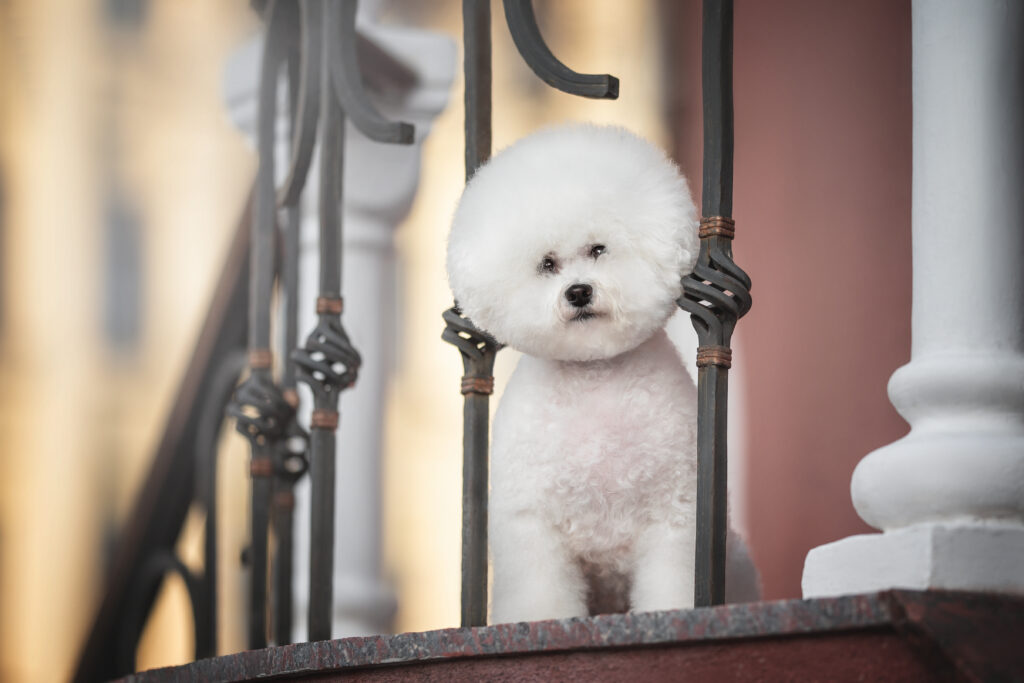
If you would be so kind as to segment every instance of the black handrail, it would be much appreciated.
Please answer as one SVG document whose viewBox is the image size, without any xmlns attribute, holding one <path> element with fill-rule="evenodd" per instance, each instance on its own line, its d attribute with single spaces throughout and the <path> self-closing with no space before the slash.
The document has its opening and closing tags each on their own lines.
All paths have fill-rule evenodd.
<svg viewBox="0 0 1024 683">
<path fill-rule="evenodd" d="M 126 627 L 130 610 L 137 607 L 147 613 L 151 610 L 159 585 L 158 581 L 133 594 L 136 578 L 149 557 L 173 550 L 194 495 L 196 470 L 195 446 L 204 414 L 204 398 L 214 392 L 216 369 L 222 367 L 232 353 L 245 347 L 246 326 L 249 232 L 250 211 L 246 208 L 229 248 L 193 353 L 177 391 L 151 466 L 116 546 L 111 570 L 107 577 L 100 604 L 79 658 L 73 680 L 80 683 L 109 680 L 131 672 L 118 667 L 118 652 L 122 642 L 137 643 L 141 633 L 132 626 Z"/>
</svg>

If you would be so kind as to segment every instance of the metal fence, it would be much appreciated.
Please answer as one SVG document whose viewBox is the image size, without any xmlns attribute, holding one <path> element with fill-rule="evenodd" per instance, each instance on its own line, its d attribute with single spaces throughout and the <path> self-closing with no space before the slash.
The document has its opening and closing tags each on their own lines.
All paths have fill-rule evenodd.
<svg viewBox="0 0 1024 683">
<path fill-rule="evenodd" d="M 122 674 L 133 670 L 135 649 L 159 582 L 168 571 L 182 574 L 192 600 L 198 658 L 216 652 L 216 443 L 224 409 L 247 360 L 247 374 L 226 409 L 251 444 L 251 543 L 245 559 L 251 570 L 248 640 L 250 649 L 291 642 L 292 534 L 295 483 L 308 469 L 312 482 L 309 639 L 331 638 L 336 436 L 340 393 L 356 382 L 361 360 L 342 324 L 342 204 L 345 119 L 367 137 L 384 143 L 412 143 L 413 126 L 384 119 L 365 94 L 359 68 L 360 38 L 355 29 L 356 0 L 270 0 L 261 8 L 267 28 L 260 83 L 257 144 L 260 162 L 253 199 L 248 272 L 248 354 L 232 354 L 229 347 L 206 359 L 202 408 L 184 424 L 194 425 L 195 497 L 207 511 L 204 570 L 196 576 L 173 556 L 173 539 L 135 555 L 133 587 L 115 600 L 107 598 L 98 621 L 105 629 L 94 633 L 81 662 L 95 664 L 112 646 L 102 643 L 103 634 L 115 633 L 116 665 L 91 668 L 80 662 L 78 680 L 91 680 L 91 673 Z M 724 602 L 726 517 L 726 404 L 731 335 L 738 318 L 750 310 L 750 279 L 732 260 L 732 5 L 732 0 L 703 0 L 704 167 L 700 251 L 695 271 L 684 279 L 679 306 L 690 313 L 698 334 L 698 449 L 699 465 L 695 603 L 699 607 Z M 500 345 L 461 316 L 457 304 L 445 312 L 443 338 L 458 349 L 463 359 L 464 431 L 462 626 L 477 626 L 486 622 L 487 586 L 488 404 L 494 386 L 493 367 Z M 489 0 L 463 0 L 465 92 L 465 161 L 467 182 L 491 154 L 491 13 Z M 610 75 L 578 74 L 559 61 L 543 41 L 530 0 L 503 0 L 505 20 L 521 57 L 546 84 L 573 95 L 601 99 L 618 98 L 618 80 Z M 297 300 L 299 203 L 317 146 L 319 150 L 319 290 L 314 302 Z M 275 188 L 274 135 L 280 82 L 286 83 L 291 139 L 286 180 Z M 275 281 L 283 311 L 285 349 L 276 355 L 271 351 L 270 330 Z M 308 384 L 315 399 L 308 431 L 297 422 L 297 380 Z M 298 345 L 297 312 L 301 305 L 314 306 L 319 320 L 302 345 Z M 276 540 L 274 556 L 269 556 L 271 532 Z"/>
</svg>

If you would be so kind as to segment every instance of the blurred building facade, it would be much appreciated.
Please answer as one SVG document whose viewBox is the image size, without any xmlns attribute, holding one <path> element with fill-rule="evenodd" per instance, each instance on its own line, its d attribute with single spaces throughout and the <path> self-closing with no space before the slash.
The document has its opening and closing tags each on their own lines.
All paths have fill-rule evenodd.
<svg viewBox="0 0 1024 683">
<path fill-rule="evenodd" d="M 14 681 L 66 680 L 96 606 L 110 546 L 130 507 L 194 338 L 232 227 L 239 220 L 255 164 L 223 113 L 220 86 L 222 64 L 233 45 L 258 25 L 244 2 L 98 0 L 81 2 L 11 0 L 0 4 L 0 174 L 3 178 L 2 351 L 0 355 L 0 454 L 0 679 Z M 178 621 L 156 639 L 166 648 L 189 638 Z"/>
</svg>

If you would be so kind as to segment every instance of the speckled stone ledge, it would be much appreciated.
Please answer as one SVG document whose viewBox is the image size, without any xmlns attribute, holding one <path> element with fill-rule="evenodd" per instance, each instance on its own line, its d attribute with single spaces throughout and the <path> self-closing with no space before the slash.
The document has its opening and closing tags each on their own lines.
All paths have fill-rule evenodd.
<svg viewBox="0 0 1024 683">
<path fill-rule="evenodd" d="M 143 683 L 186 680 L 214 682 L 316 676 L 382 667 L 393 669 L 430 662 L 449 662 L 471 658 L 510 658 L 557 652 L 585 653 L 669 645 L 681 646 L 858 632 L 891 632 L 925 643 L 924 649 L 952 667 L 960 660 L 968 671 L 976 660 L 998 664 L 999 657 L 990 651 L 999 644 L 984 635 L 987 627 L 1013 642 L 1024 642 L 1024 598 L 945 592 L 888 591 L 882 593 L 822 599 L 752 603 L 700 609 L 614 615 L 422 632 L 297 644 L 239 653 L 135 674 L 122 680 Z M 1019 663 L 1024 677 L 1024 661 L 1015 644 L 1004 649 L 1013 668 Z"/>
</svg>

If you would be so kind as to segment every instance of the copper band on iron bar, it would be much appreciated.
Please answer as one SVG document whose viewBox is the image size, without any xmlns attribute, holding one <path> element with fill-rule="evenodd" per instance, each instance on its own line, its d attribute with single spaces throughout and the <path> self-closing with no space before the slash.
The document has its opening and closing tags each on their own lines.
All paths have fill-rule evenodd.
<svg viewBox="0 0 1024 683">
<path fill-rule="evenodd" d="M 461 383 L 461 393 L 464 395 L 470 394 L 485 395 L 492 395 L 494 386 L 494 377 L 463 377 Z"/>
<path fill-rule="evenodd" d="M 316 301 L 316 313 L 320 315 L 328 314 L 339 315 L 343 312 L 343 298 L 338 298 L 318 297 Z"/>
<path fill-rule="evenodd" d="M 294 508 L 295 500 L 294 494 L 291 491 L 285 490 L 275 492 L 273 499 L 273 506 L 279 509 L 290 509 Z"/>
<path fill-rule="evenodd" d="M 721 216 L 714 216 L 710 217 L 703 217 L 700 222 L 699 232 L 698 233 L 700 238 L 712 236 L 720 236 L 729 239 L 733 239 L 735 235 L 735 222 L 732 218 Z"/>
<path fill-rule="evenodd" d="M 250 460 L 250 474 L 254 477 L 267 477 L 271 476 L 273 470 L 272 463 L 270 458 L 260 458 Z"/>
<path fill-rule="evenodd" d="M 285 401 L 294 409 L 298 407 L 299 402 L 299 398 L 298 394 L 296 390 L 291 388 L 283 390 L 282 394 Z"/>
<path fill-rule="evenodd" d="M 710 346 L 699 346 L 697 352 L 697 367 L 703 367 L 713 365 L 719 366 L 727 369 L 731 367 L 732 352 L 730 348 L 716 345 Z"/>
<path fill-rule="evenodd" d="M 251 369 L 268 369 L 272 367 L 273 359 L 273 355 L 270 349 L 261 348 L 259 349 L 251 349 L 248 353 L 248 362 Z"/>
<path fill-rule="evenodd" d="M 310 424 L 312 428 L 333 431 L 337 429 L 339 418 L 339 414 L 335 411 L 318 409 L 313 411 Z"/>
</svg>

